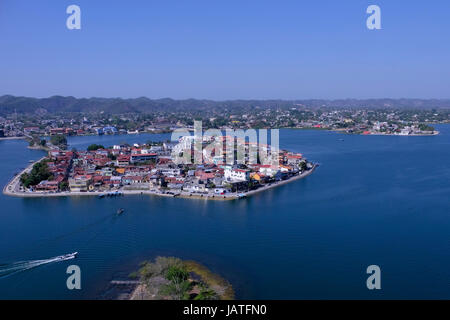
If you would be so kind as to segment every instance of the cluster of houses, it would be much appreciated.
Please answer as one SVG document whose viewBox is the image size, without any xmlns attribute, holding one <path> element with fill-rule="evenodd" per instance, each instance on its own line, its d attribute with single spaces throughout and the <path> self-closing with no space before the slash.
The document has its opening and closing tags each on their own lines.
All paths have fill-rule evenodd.
<svg viewBox="0 0 450 320">
<path fill-rule="evenodd" d="M 76 129 L 68 127 L 50 128 L 41 128 L 37 126 L 33 126 L 29 127 L 23 127 L 23 134 L 28 136 L 35 135 L 45 135 L 49 136 L 58 135 L 70 135 L 68 136 L 77 135 L 83 135 L 91 133 L 94 133 L 98 135 L 111 134 L 109 135 L 122 133 L 126 134 L 128 132 L 125 130 L 119 131 L 116 127 L 112 126 L 98 127 L 90 127 L 80 128 Z"/>
<path fill-rule="evenodd" d="M 167 142 L 153 145 L 115 145 L 109 148 L 86 151 L 50 151 L 46 161 L 53 177 L 51 181 L 43 181 L 35 187 L 35 191 L 47 191 L 56 192 L 61 191 L 82 192 L 125 190 L 151 190 L 163 192 L 175 192 L 224 194 L 234 192 L 241 192 L 257 188 L 264 184 L 286 179 L 312 167 L 310 163 L 305 160 L 301 154 L 284 151 L 279 151 L 279 164 L 275 165 L 249 164 L 244 165 L 208 162 L 197 164 L 180 164 L 173 160 L 173 150 L 178 144 Z M 61 190 L 61 182 L 66 182 L 64 186 L 66 190 Z"/>
<path fill-rule="evenodd" d="M 41 181 L 38 185 L 34 186 L 33 191 L 55 192 L 59 192 L 61 188 L 61 184 L 67 180 L 69 176 L 72 160 L 74 156 L 74 152 L 70 151 L 51 150 L 46 160 L 45 160 L 49 171 L 51 175 L 51 180 L 45 180 Z"/>
<path fill-rule="evenodd" d="M 46 135 L 50 136 L 59 135 L 82 135 L 86 133 L 83 129 L 63 128 L 50 128 L 40 129 L 42 128 L 35 126 L 31 126 L 33 127 L 24 127 L 23 129 L 23 133 L 28 136 L 33 135 Z"/>
<path fill-rule="evenodd" d="M 413 135 L 434 134 L 434 130 L 426 131 L 421 130 L 418 125 L 411 125 L 399 126 L 398 124 L 387 122 L 380 122 L 378 121 L 373 124 L 372 128 L 363 131 L 363 135 L 378 134 L 390 134 L 404 136 Z"/>
</svg>

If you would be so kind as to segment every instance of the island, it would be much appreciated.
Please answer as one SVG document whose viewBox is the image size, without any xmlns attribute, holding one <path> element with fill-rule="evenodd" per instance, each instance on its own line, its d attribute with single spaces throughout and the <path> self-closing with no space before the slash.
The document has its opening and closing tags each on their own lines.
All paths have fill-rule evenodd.
<svg viewBox="0 0 450 320">
<path fill-rule="evenodd" d="M 109 285 L 124 288 L 132 286 L 131 292 L 126 294 L 122 293 L 115 297 L 115 299 L 144 300 L 232 300 L 235 298 L 234 291 L 230 283 L 204 266 L 194 261 L 186 261 L 173 257 L 158 257 L 153 261 L 145 261 L 141 263 L 138 271 L 132 272 L 129 276 L 130 280 L 120 281 L 113 280 Z"/>
<path fill-rule="evenodd" d="M 83 151 L 62 149 L 53 145 L 46 156 L 31 164 L 9 182 L 3 190 L 4 194 L 13 196 L 24 197 L 96 196 L 100 198 L 132 194 L 145 194 L 170 197 L 180 197 L 194 199 L 221 200 L 232 200 L 239 199 L 306 177 L 314 171 L 317 165 L 307 160 L 302 154 L 284 150 L 277 150 L 275 154 L 276 163 L 266 164 L 261 163 L 259 153 L 256 161 L 243 163 L 234 160 L 231 164 L 226 162 L 226 152 L 222 155 L 204 153 L 199 163 L 192 162 L 180 163 L 176 159 L 180 142 L 149 142 L 141 144 L 123 144 L 106 147 L 102 145 L 93 144 Z M 247 159 L 252 148 L 256 148 L 258 152 L 262 151 L 267 152 L 270 146 L 245 142 L 233 137 L 233 153 L 243 152 L 241 156 Z M 189 148 L 193 158 L 195 152 Z M 203 144 L 209 141 L 204 138 Z"/>
</svg>

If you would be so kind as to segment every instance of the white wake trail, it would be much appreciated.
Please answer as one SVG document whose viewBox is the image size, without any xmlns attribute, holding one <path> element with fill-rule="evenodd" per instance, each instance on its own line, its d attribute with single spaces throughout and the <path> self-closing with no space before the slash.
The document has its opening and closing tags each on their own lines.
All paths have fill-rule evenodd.
<svg viewBox="0 0 450 320">
<path fill-rule="evenodd" d="M 38 267 L 44 265 L 56 262 L 59 262 L 74 259 L 76 256 L 59 256 L 51 258 L 42 260 L 20 261 L 0 266 L 0 279 L 6 277 Z"/>
</svg>

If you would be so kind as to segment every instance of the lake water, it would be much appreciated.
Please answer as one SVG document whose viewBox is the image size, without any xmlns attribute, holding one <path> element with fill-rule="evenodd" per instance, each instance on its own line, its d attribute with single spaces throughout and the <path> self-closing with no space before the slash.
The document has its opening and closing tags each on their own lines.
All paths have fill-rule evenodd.
<svg viewBox="0 0 450 320">
<path fill-rule="evenodd" d="M 450 298 L 450 126 L 437 126 L 442 134 L 434 137 L 352 136 L 323 131 L 280 130 L 280 147 L 299 152 L 322 165 L 311 176 L 245 199 L 227 202 L 164 198 L 149 196 L 129 196 L 112 199 L 98 199 L 94 197 L 25 199 L 0 196 L 0 263 L 6 269 L 12 262 L 45 259 L 76 251 L 80 253 L 76 260 L 44 265 L 0 279 L 0 298 L 61 299 L 98 298 L 103 294 L 108 282 L 130 272 L 140 261 L 162 255 L 196 260 L 229 280 L 235 288 L 237 298 L 264 299 L 345 298 Z M 42 156 L 44 152 L 28 150 L 24 141 L 0 141 L 0 182 L 3 187 L 16 172 L 28 165 L 28 161 Z M 169 135 L 74 137 L 69 139 L 70 146 L 83 149 L 93 142 L 107 146 L 125 141 L 130 143 L 161 140 Z M 66 287 L 66 267 L 72 264 L 80 265 L 82 275 L 82 291 L 69 291 Z M 366 287 L 366 267 L 373 264 L 380 265 L 382 274 L 382 291 L 369 291 Z M 115 213 L 121 206 L 127 211 L 118 218 Z"/>
</svg>

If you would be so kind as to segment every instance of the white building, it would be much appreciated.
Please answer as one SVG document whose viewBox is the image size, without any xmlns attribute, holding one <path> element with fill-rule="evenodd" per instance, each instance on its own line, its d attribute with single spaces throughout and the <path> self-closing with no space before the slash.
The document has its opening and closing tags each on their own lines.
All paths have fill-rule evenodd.
<svg viewBox="0 0 450 320">
<path fill-rule="evenodd" d="M 224 171 L 224 176 L 226 180 L 231 181 L 248 181 L 250 176 L 250 171 L 248 170 L 239 169 L 235 169 L 228 167 L 226 167 Z"/>
<path fill-rule="evenodd" d="M 404 127 L 406 128 L 401 129 L 401 130 L 399 134 L 400 135 L 409 135 L 411 132 L 411 128 L 408 126 Z"/>
<path fill-rule="evenodd" d="M 273 176 L 281 169 L 277 166 L 267 165 L 263 165 L 259 167 L 259 172 L 267 176 Z"/>
</svg>

